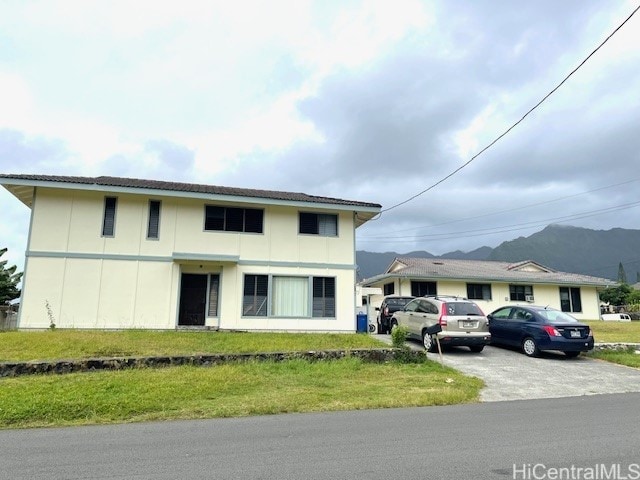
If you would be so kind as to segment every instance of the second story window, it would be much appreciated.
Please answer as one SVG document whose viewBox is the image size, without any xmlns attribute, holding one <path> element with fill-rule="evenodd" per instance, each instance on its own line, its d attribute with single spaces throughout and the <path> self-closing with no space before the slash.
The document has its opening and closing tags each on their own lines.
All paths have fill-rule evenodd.
<svg viewBox="0 0 640 480">
<path fill-rule="evenodd" d="M 338 216 L 334 214 L 321 214 L 305 212 L 299 212 L 299 234 L 313 234 L 323 236 L 337 236 L 337 232 Z"/>
<path fill-rule="evenodd" d="M 161 201 L 151 200 L 149 202 L 149 213 L 147 235 L 147 239 L 159 239 L 159 227 L 160 215 Z"/>
<path fill-rule="evenodd" d="M 102 236 L 113 237 L 115 232 L 115 218 L 117 202 L 117 197 L 105 197 L 103 220 L 102 229 Z"/>
<path fill-rule="evenodd" d="M 254 233 L 263 233 L 263 223 L 264 211 L 260 209 L 239 208 L 231 207 L 224 207 L 207 205 L 205 208 L 205 231 L 224 231 Z"/>
</svg>

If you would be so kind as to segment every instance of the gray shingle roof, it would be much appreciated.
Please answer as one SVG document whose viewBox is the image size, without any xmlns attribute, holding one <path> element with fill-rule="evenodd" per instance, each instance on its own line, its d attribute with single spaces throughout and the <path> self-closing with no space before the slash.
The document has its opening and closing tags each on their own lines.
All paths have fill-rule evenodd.
<svg viewBox="0 0 640 480">
<path fill-rule="evenodd" d="M 365 280 L 365 284 L 387 277 L 407 277 L 425 279 L 442 279 L 487 281 L 520 282 L 601 286 L 612 286 L 616 283 L 607 279 L 571 273 L 556 271 L 531 261 L 524 261 L 513 263 L 507 262 L 428 258 L 397 257 L 384 274 Z M 531 271 L 526 268 L 531 265 L 538 271 Z M 395 270 L 389 271 L 395 266 Z"/>
<path fill-rule="evenodd" d="M 93 177 L 41 175 L 10 174 L 0 174 L 0 180 L 4 179 L 37 182 L 47 182 L 106 186 L 149 189 L 219 195 L 270 199 L 288 201 L 349 206 L 368 208 L 382 208 L 379 204 L 355 201 L 290 192 L 229 187 L 199 184 L 137 179 L 105 176 Z"/>
</svg>

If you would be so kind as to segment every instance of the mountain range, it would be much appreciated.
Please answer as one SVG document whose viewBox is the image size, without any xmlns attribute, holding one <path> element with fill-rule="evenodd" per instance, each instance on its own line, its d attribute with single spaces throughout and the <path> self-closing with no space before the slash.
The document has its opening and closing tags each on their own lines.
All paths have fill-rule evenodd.
<svg viewBox="0 0 640 480">
<path fill-rule="evenodd" d="M 546 227 L 542 230 L 529 236 L 506 241 L 494 248 L 484 246 L 468 252 L 454 251 L 437 256 L 425 251 L 415 251 L 401 254 L 394 252 L 381 253 L 362 251 L 355 252 L 359 279 L 367 278 L 384 273 L 389 265 L 396 257 L 439 258 L 501 261 L 516 262 L 526 260 L 531 260 L 556 270 L 618 280 L 620 263 L 622 263 L 627 282 L 632 284 L 640 281 L 640 230 L 617 228 L 609 230 L 598 230 L 554 224 Z"/>
</svg>

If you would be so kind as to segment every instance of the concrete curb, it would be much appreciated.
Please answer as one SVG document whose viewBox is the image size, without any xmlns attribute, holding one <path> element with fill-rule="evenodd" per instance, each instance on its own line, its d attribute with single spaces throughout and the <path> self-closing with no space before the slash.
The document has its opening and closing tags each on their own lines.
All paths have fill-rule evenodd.
<svg viewBox="0 0 640 480">
<path fill-rule="evenodd" d="M 232 363 L 275 361 L 276 362 L 298 359 L 303 359 L 311 361 L 325 361 L 352 357 L 371 362 L 382 363 L 394 360 L 399 355 L 399 350 L 392 348 L 381 348 L 377 349 L 348 349 L 319 351 L 285 352 L 271 352 L 236 354 L 201 354 L 181 356 L 125 357 L 98 358 L 70 360 L 16 362 L 0 362 L 0 377 L 12 377 L 41 374 L 62 374 L 78 372 L 86 372 L 102 370 L 119 370 L 137 368 L 157 368 L 170 366 L 191 365 L 204 367 Z"/>
</svg>

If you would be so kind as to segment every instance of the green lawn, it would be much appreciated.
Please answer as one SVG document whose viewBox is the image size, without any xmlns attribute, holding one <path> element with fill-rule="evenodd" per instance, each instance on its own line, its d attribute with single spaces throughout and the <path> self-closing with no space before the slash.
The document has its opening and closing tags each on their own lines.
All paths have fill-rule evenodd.
<svg viewBox="0 0 640 480">
<path fill-rule="evenodd" d="M 188 332 L 131 330 L 106 332 L 104 331 L 66 330 L 59 329 L 42 331 L 16 331 L 0 332 L 0 361 L 19 361 L 69 359 L 82 359 L 100 357 L 125 356 L 186 355 L 193 354 L 297 351 L 383 347 L 388 346 L 367 334 L 315 334 L 219 332 Z"/>
<path fill-rule="evenodd" d="M 640 368 L 640 354 L 636 352 L 634 348 L 627 351 L 606 351 L 590 352 L 589 356 L 614 363 L 636 368 Z"/>
<path fill-rule="evenodd" d="M 482 382 L 430 361 L 414 364 L 392 362 L 380 364 L 364 362 L 353 357 L 341 360 L 317 362 L 298 360 L 277 363 L 271 362 L 222 365 L 208 368 L 180 367 L 8 378 L 0 379 L 0 428 L 16 428 L 115 423 L 156 420 L 208 418 L 298 412 L 326 411 L 453 404 L 477 401 Z"/>
<path fill-rule="evenodd" d="M 617 322 L 596 320 L 585 322 L 591 327 L 596 343 L 614 343 L 619 342 L 640 343 L 640 321 L 624 322 Z"/>
</svg>

